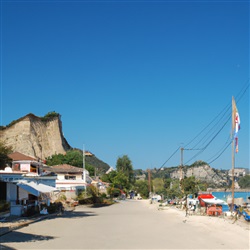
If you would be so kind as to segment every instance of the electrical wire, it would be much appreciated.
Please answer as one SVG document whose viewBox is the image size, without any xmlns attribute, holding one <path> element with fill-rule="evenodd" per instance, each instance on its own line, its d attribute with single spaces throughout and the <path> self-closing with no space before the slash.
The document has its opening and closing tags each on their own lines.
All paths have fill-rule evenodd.
<svg viewBox="0 0 250 250">
<path fill-rule="evenodd" d="M 196 151 L 200 151 L 186 161 L 184 165 L 185 165 L 199 155 L 203 153 L 222 131 L 230 120 L 231 118 L 231 102 L 226 105 L 218 115 L 206 126 L 192 139 L 182 148 L 185 150 Z M 228 143 L 228 138 L 226 142 L 224 145 L 220 150 L 216 152 L 214 156 L 210 158 L 212 160 L 207 164 L 210 164 L 218 159 L 226 150 L 229 146 L 231 144 L 232 140 L 231 139 Z M 241 90 L 239 92 L 235 97 L 237 101 L 238 104 L 240 101 L 246 93 L 249 88 L 249 78 L 245 83 Z M 172 154 L 161 166 L 157 171 L 157 172 L 176 154 L 180 148 L 179 146 Z M 198 142 L 194 141 L 200 137 L 204 132 L 206 132 Z M 223 124 L 222 127 L 218 125 Z M 192 145 L 193 142 L 195 142 L 195 144 Z M 210 129 L 207 131 L 208 127 Z"/>
<path fill-rule="evenodd" d="M 172 154 L 161 166 L 157 171 L 157 174 L 161 168 L 175 155 L 178 151 L 180 148 L 179 146 L 174 152 L 173 154 L 172 152 Z"/>
</svg>

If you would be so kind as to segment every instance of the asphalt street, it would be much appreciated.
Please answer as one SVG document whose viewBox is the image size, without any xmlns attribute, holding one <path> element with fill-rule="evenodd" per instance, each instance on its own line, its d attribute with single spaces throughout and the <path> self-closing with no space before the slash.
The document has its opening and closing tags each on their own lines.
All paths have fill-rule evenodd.
<svg viewBox="0 0 250 250">
<path fill-rule="evenodd" d="M 167 211 L 160 211 L 151 207 L 144 201 L 126 200 L 110 206 L 100 207 L 95 207 L 79 206 L 75 211 L 66 213 L 60 217 L 56 217 L 37 222 L 26 227 L 19 229 L 0 237 L 0 249 L 8 250 L 15 249 L 249 249 L 249 231 L 245 231 L 245 235 L 240 236 L 240 242 L 234 240 L 234 232 L 228 231 L 218 232 L 206 226 L 189 223 L 185 221 L 185 214 L 168 213 Z"/>
</svg>

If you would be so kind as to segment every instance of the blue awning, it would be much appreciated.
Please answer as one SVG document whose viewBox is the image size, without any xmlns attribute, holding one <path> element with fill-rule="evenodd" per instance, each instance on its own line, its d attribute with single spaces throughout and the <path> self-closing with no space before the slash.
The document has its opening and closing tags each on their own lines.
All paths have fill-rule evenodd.
<svg viewBox="0 0 250 250">
<path fill-rule="evenodd" d="M 21 188 L 25 190 L 29 193 L 33 195 L 38 196 L 41 194 L 39 193 L 44 193 L 59 192 L 59 190 L 53 187 L 43 184 L 39 183 L 39 184 L 32 181 L 33 182 L 26 182 L 22 181 L 17 183 L 17 185 Z"/>
</svg>

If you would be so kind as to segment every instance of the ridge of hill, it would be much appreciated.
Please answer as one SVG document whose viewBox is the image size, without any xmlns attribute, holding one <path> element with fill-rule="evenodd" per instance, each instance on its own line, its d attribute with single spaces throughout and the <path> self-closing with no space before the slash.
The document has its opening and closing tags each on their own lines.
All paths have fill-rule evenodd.
<svg viewBox="0 0 250 250">
<path fill-rule="evenodd" d="M 182 167 L 182 176 L 184 177 L 188 177 L 193 176 L 198 180 L 208 183 L 211 187 L 225 187 L 231 184 L 231 179 L 226 170 L 220 170 L 212 168 L 205 162 L 201 161 L 196 161 L 196 162 L 189 166 L 187 165 Z M 181 171 L 180 173 L 180 168 L 181 167 L 177 166 L 175 167 L 156 169 L 154 169 L 150 170 L 151 176 L 152 179 L 159 178 L 163 178 L 180 179 Z M 147 179 L 148 177 L 148 172 L 144 170 L 139 169 L 135 170 L 136 179 Z"/>
</svg>

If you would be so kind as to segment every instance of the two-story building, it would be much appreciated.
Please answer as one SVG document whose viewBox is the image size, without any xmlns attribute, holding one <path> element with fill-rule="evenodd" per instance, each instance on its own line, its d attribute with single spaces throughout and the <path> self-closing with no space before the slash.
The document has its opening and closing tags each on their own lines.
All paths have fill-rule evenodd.
<svg viewBox="0 0 250 250">
<path fill-rule="evenodd" d="M 67 198 L 74 198 L 81 191 L 85 190 L 88 184 L 90 184 L 92 180 L 89 176 L 89 172 L 85 169 L 73 166 L 66 164 L 61 164 L 63 165 L 48 166 L 44 166 L 43 169 L 46 173 L 52 173 L 56 174 L 57 177 L 56 182 L 56 188 L 58 189 L 65 194 Z M 85 174 L 86 180 L 86 182 L 83 177 Z"/>
<path fill-rule="evenodd" d="M 30 206 L 35 205 L 39 203 L 39 201 L 45 201 L 49 203 L 51 199 L 56 198 L 56 194 L 58 194 L 58 190 L 56 188 L 56 174 L 47 174 L 42 172 L 43 163 L 39 161 L 32 157 L 22 154 L 18 152 L 13 153 L 8 155 L 12 160 L 12 167 L 7 167 L 3 170 L 0 170 L 0 200 L 4 200 L 10 203 L 10 211 L 11 215 L 20 215 Z"/>
</svg>

